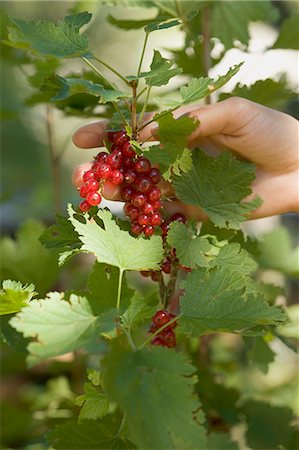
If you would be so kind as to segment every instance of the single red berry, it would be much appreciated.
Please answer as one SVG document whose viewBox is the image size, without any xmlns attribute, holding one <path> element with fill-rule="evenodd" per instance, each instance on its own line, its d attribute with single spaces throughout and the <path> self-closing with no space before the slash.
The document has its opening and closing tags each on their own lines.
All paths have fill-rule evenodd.
<svg viewBox="0 0 299 450">
<path fill-rule="evenodd" d="M 139 208 L 131 204 L 127 204 L 129 205 L 125 205 L 124 210 L 125 214 L 132 220 L 136 220 L 139 216 L 140 212 Z"/>
<path fill-rule="evenodd" d="M 108 156 L 108 153 L 103 151 L 103 152 L 98 153 L 95 158 L 95 162 L 97 162 L 101 163 L 105 162 Z"/>
<path fill-rule="evenodd" d="M 144 226 L 149 225 L 150 219 L 148 218 L 150 217 L 144 214 L 142 214 L 138 217 L 137 221 L 139 225 L 143 227 Z"/>
<path fill-rule="evenodd" d="M 168 311 L 164 310 L 158 310 L 154 315 L 152 318 L 153 323 L 160 327 L 167 323 L 169 320 L 169 315 Z"/>
<path fill-rule="evenodd" d="M 172 215 L 170 219 L 171 223 L 172 221 L 176 221 L 184 223 L 186 222 L 186 216 L 183 214 L 180 213 L 176 213 Z"/>
<path fill-rule="evenodd" d="M 154 202 L 160 199 L 161 195 L 161 192 L 159 188 L 157 187 L 153 187 L 148 194 L 148 197 L 151 202 Z"/>
<path fill-rule="evenodd" d="M 130 143 L 131 142 L 125 141 L 121 143 L 121 149 L 123 156 L 131 158 L 133 158 L 135 155 L 136 154 L 133 148 Z"/>
<path fill-rule="evenodd" d="M 149 177 L 150 177 L 153 183 L 154 184 L 158 184 L 161 180 L 161 175 L 159 169 L 155 168 L 152 168 L 149 173 Z"/>
<path fill-rule="evenodd" d="M 158 213 L 154 213 L 151 217 L 151 225 L 153 226 L 157 226 L 161 225 L 162 221 L 161 215 Z"/>
<path fill-rule="evenodd" d="M 88 194 L 86 199 L 89 204 L 93 206 L 100 204 L 102 198 L 100 194 L 96 192 L 92 192 Z"/>
<path fill-rule="evenodd" d="M 152 183 L 149 177 L 138 177 L 135 181 L 134 185 L 139 192 L 145 193 L 149 192 L 152 187 Z"/>
<path fill-rule="evenodd" d="M 86 171 L 83 175 L 82 179 L 85 183 L 86 182 L 90 180 L 94 180 L 95 178 L 95 174 L 93 170 L 90 170 Z"/>
<path fill-rule="evenodd" d="M 79 191 L 79 195 L 84 198 L 86 198 L 86 196 L 87 196 L 89 192 L 88 188 L 86 184 L 85 184 L 81 186 Z"/>
<path fill-rule="evenodd" d="M 124 167 L 127 168 L 133 168 L 134 166 L 134 159 L 129 157 L 123 157 L 123 158 L 122 162 Z"/>
<path fill-rule="evenodd" d="M 151 277 L 152 281 L 153 281 L 157 282 L 159 277 L 159 273 L 161 272 L 157 271 L 152 271 L 151 273 Z"/>
<path fill-rule="evenodd" d="M 89 193 L 92 192 L 96 192 L 99 188 L 99 183 L 95 180 L 90 180 L 86 183 L 86 187 Z"/>
<path fill-rule="evenodd" d="M 121 130 L 117 131 L 110 131 L 107 133 L 108 139 L 110 142 L 114 142 L 113 143 L 118 141 L 121 140 L 126 137 L 126 132 L 124 130 Z"/>
<path fill-rule="evenodd" d="M 160 227 L 162 231 L 162 236 L 166 236 L 170 228 L 170 227 L 168 223 L 164 222 L 165 223 L 162 223 Z"/>
<path fill-rule="evenodd" d="M 109 178 L 112 184 L 116 185 L 120 185 L 123 181 L 124 180 L 124 176 L 121 172 L 120 170 L 113 170 Z"/>
<path fill-rule="evenodd" d="M 133 224 L 132 224 L 131 228 L 131 232 L 135 235 L 137 236 L 141 234 L 142 232 L 142 228 L 139 224 L 135 223 Z"/>
<path fill-rule="evenodd" d="M 104 180 L 109 178 L 112 172 L 112 169 L 110 165 L 106 163 L 100 163 L 97 168 L 97 172 L 96 172 L 99 179 L 104 179 Z"/>
<path fill-rule="evenodd" d="M 136 161 L 134 166 L 137 173 L 138 172 L 140 174 L 146 174 L 150 172 L 151 168 L 151 164 L 149 160 L 147 158 L 143 157 L 138 157 Z"/>
<path fill-rule="evenodd" d="M 154 212 L 154 208 L 152 204 L 147 202 L 148 203 L 145 203 L 142 209 L 143 213 L 149 215 L 153 214 Z"/>
<path fill-rule="evenodd" d="M 172 268 L 171 260 L 168 258 L 166 258 L 163 262 L 161 266 L 163 272 L 167 274 L 170 274 L 171 272 L 171 266 Z"/>
<path fill-rule="evenodd" d="M 161 209 L 162 205 L 161 201 L 159 200 L 156 201 L 152 203 L 154 210 L 158 211 L 159 210 Z"/>
<path fill-rule="evenodd" d="M 136 193 L 132 195 L 131 201 L 134 206 L 141 207 L 144 205 L 147 199 L 145 195 L 141 193 Z"/>
<path fill-rule="evenodd" d="M 149 237 L 153 235 L 154 231 L 154 227 L 150 225 L 149 225 L 145 226 L 145 227 L 143 231 L 146 237 Z"/>
<path fill-rule="evenodd" d="M 140 271 L 140 274 L 144 277 L 150 277 L 151 275 L 151 271 Z"/>
<path fill-rule="evenodd" d="M 133 184 L 137 176 L 136 172 L 134 170 L 130 169 L 129 169 L 125 171 L 124 176 L 124 181 L 128 184 Z"/>
<path fill-rule="evenodd" d="M 121 189 L 121 195 L 123 200 L 127 202 L 128 201 L 130 200 L 132 196 L 135 192 L 133 188 L 130 186 L 126 186 Z"/>
<path fill-rule="evenodd" d="M 122 163 L 122 154 L 120 150 L 115 150 L 107 157 L 106 162 L 114 169 L 118 169 L 121 167 Z"/>
<path fill-rule="evenodd" d="M 164 342 L 159 336 L 155 336 L 152 340 L 151 343 L 152 345 L 159 346 L 165 346 Z"/>
<path fill-rule="evenodd" d="M 176 344 L 176 338 L 175 333 L 171 330 L 163 329 L 159 335 L 165 344 L 170 348 L 174 347 Z"/>
<path fill-rule="evenodd" d="M 85 200 L 80 203 L 79 207 L 82 212 L 86 212 L 90 209 L 91 205 Z"/>
</svg>

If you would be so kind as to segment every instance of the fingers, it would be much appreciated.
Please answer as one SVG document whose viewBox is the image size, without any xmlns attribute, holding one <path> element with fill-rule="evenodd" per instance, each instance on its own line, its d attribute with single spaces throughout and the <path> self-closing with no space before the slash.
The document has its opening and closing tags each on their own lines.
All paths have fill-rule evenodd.
<svg viewBox="0 0 299 450">
<path fill-rule="evenodd" d="M 85 149 L 86 148 L 94 148 L 99 147 L 103 145 L 103 140 L 107 138 L 106 130 L 108 122 L 103 120 L 101 121 L 86 125 L 79 128 L 74 134 L 72 138 L 73 142 L 77 147 Z"/>
</svg>

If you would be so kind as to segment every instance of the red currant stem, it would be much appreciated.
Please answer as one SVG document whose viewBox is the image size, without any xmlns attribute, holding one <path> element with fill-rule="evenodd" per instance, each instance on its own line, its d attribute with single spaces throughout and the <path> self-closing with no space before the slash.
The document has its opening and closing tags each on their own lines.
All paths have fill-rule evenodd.
<svg viewBox="0 0 299 450">
<path fill-rule="evenodd" d="M 136 99 L 137 93 L 137 84 L 136 80 L 133 80 L 131 83 L 132 91 L 132 95 L 131 114 L 131 118 L 132 134 L 132 138 L 136 140 L 137 140 L 137 103 Z"/>
<path fill-rule="evenodd" d="M 118 112 L 122 119 L 124 124 L 125 125 L 129 127 L 130 126 L 128 122 L 121 111 L 116 102 L 111 102 L 117 112 Z"/>
<path fill-rule="evenodd" d="M 148 38 L 150 33 L 146 32 L 145 38 L 140 59 L 140 60 L 137 73 L 137 77 L 139 77 L 141 70 L 144 56 Z"/>
<path fill-rule="evenodd" d="M 119 311 L 120 308 L 121 296 L 122 282 L 124 270 L 123 269 L 119 269 L 118 289 L 117 298 L 117 302 L 116 307 Z"/>
<path fill-rule="evenodd" d="M 139 347 L 138 350 L 139 350 L 145 346 L 152 341 L 152 339 L 162 331 L 173 323 L 178 321 L 183 315 L 182 313 L 172 319 L 166 323 L 153 333 L 152 333 L 150 337 L 145 340 Z"/>
<path fill-rule="evenodd" d="M 130 86 L 130 82 L 124 77 L 116 70 L 107 63 L 97 57 L 93 57 L 96 61 L 103 65 L 111 71 L 121 79 L 126 85 Z"/>
<path fill-rule="evenodd" d="M 165 306 L 166 300 L 166 290 L 164 282 L 164 279 L 162 274 L 161 271 L 158 275 L 159 291 L 160 297 L 160 301 L 161 305 L 164 309 Z"/>
<path fill-rule="evenodd" d="M 147 91 L 147 93 L 145 101 L 141 112 L 138 121 L 138 127 L 142 122 L 143 118 L 146 111 L 146 108 L 148 103 L 151 90 L 151 86 L 148 86 Z"/>
<path fill-rule="evenodd" d="M 143 94 L 147 89 L 147 87 L 146 87 L 140 91 L 136 97 L 136 100 L 138 100 Z"/>
<path fill-rule="evenodd" d="M 46 124 L 48 144 L 51 165 L 52 177 L 53 188 L 54 198 L 54 207 L 55 213 L 61 213 L 62 209 L 61 204 L 61 189 L 60 166 L 60 158 L 56 151 L 54 140 L 53 131 L 53 111 L 52 106 L 48 104 L 46 107 Z"/>
<path fill-rule="evenodd" d="M 82 56 L 82 60 L 91 67 L 93 71 L 97 73 L 102 80 L 103 81 L 107 83 L 111 86 L 111 88 L 115 89 L 114 85 L 108 80 L 105 77 L 100 71 L 100 70 L 95 67 L 87 58 L 83 57 Z"/>
<path fill-rule="evenodd" d="M 179 269 L 178 265 L 173 263 L 172 265 L 170 277 L 166 290 L 166 301 L 165 308 L 173 295 L 175 291 L 176 282 L 177 278 L 178 269 Z"/>
</svg>

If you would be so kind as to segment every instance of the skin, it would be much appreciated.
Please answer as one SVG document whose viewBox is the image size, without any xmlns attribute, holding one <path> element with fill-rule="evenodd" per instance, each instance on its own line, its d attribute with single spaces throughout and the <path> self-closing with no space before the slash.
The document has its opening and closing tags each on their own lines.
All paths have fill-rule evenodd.
<svg viewBox="0 0 299 450">
<path fill-rule="evenodd" d="M 260 196 L 264 203 L 250 214 L 249 220 L 290 212 L 299 212 L 298 183 L 298 160 L 299 122 L 289 115 L 263 106 L 245 99 L 234 97 L 218 103 L 205 106 L 179 109 L 174 114 L 176 118 L 184 114 L 197 119 L 201 123 L 189 138 L 188 145 L 190 149 L 200 147 L 213 154 L 225 149 L 230 149 L 235 154 L 256 164 L 256 179 L 252 185 L 252 193 L 247 200 Z M 101 146 L 106 136 L 107 121 L 100 121 L 80 128 L 73 134 L 73 143 L 80 148 L 95 148 Z M 164 195 L 171 198 L 171 201 L 165 201 L 164 206 L 171 213 L 182 212 L 187 216 L 200 220 L 204 220 L 205 216 L 199 208 L 181 203 L 174 196 L 174 192 L 170 183 L 163 182 L 160 187 Z M 152 123 L 141 131 L 140 142 L 158 140 L 159 132 L 157 124 Z M 73 182 L 76 187 L 81 186 L 83 173 L 91 167 L 90 162 L 77 167 L 73 175 Z M 103 194 L 108 200 L 119 200 L 119 189 L 107 182 L 104 187 Z M 147 115 L 146 122 L 154 115 Z"/>
</svg>

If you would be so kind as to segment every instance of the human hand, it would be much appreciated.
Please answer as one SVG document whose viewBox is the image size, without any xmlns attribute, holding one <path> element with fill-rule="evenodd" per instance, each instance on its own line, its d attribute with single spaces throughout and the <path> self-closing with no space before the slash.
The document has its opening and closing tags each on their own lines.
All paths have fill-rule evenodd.
<svg viewBox="0 0 299 450">
<path fill-rule="evenodd" d="M 216 150 L 228 149 L 236 154 L 256 164 L 256 179 L 252 186 L 252 193 L 248 200 L 258 196 L 263 200 L 263 204 L 250 214 L 250 219 L 265 217 L 293 211 L 299 211 L 298 194 L 298 121 L 289 115 L 268 108 L 245 99 L 234 97 L 216 104 L 203 106 L 195 109 L 180 109 L 175 112 L 175 118 L 185 114 L 200 120 L 200 125 L 192 134 L 189 139 L 189 148 L 201 147 Z M 105 137 L 106 121 L 101 121 L 82 127 L 76 131 L 73 137 L 74 144 L 81 148 L 99 147 Z M 204 218 L 201 210 L 193 206 L 184 204 L 176 199 L 164 202 L 164 206 L 170 213 L 181 212 L 188 216 L 200 220 Z M 153 123 L 142 130 L 140 140 L 158 140 L 158 127 Z M 107 199 L 120 200 L 118 189 L 106 181 L 103 194 Z M 76 169 L 73 179 L 75 185 L 80 185 L 80 180 L 84 171 L 89 169 L 90 165 L 86 164 Z M 173 187 L 168 183 L 164 182 L 161 188 L 165 196 L 174 196 Z"/>
</svg>

